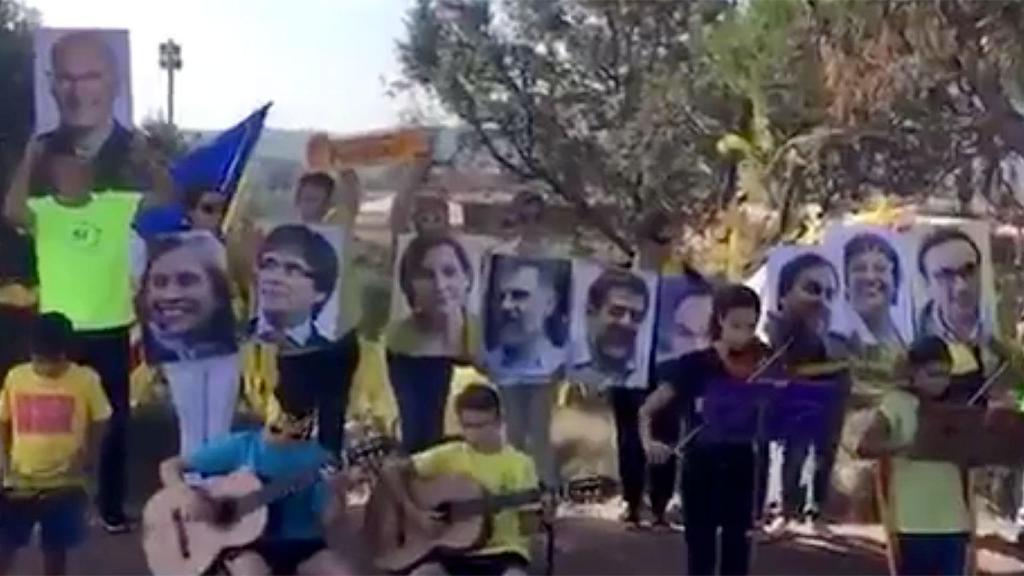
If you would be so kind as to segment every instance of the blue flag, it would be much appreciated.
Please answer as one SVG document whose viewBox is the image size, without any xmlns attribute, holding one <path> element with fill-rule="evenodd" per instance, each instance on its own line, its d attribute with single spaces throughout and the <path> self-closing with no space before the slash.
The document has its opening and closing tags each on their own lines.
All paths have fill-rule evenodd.
<svg viewBox="0 0 1024 576">
<path fill-rule="evenodd" d="M 223 132 L 211 141 L 197 147 L 176 161 L 169 169 L 176 188 L 182 198 L 186 190 L 200 189 L 219 192 L 230 198 L 236 190 L 249 158 L 261 135 L 267 113 L 272 104 L 268 103 L 231 128 Z M 138 214 L 135 225 L 137 232 L 144 238 L 156 234 L 183 230 L 188 228 L 186 210 L 182 202 L 173 205 L 150 209 Z"/>
</svg>

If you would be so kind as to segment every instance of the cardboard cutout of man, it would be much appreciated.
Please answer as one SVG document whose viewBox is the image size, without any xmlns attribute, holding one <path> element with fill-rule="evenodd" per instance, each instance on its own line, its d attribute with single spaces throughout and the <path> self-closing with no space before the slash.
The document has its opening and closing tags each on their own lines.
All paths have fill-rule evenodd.
<svg viewBox="0 0 1024 576">
<path fill-rule="evenodd" d="M 304 225 L 298 224 L 286 224 L 273 229 L 262 245 L 256 264 L 256 279 L 259 309 L 253 328 L 255 334 L 261 341 L 275 343 L 286 349 L 316 348 L 330 345 L 333 334 L 322 334 L 317 326 L 317 318 L 335 292 L 338 279 L 338 257 L 334 248 L 326 238 Z"/>
<path fill-rule="evenodd" d="M 603 271 L 587 290 L 586 319 L 588 359 L 573 367 L 573 379 L 578 382 L 599 388 L 626 385 L 638 367 L 637 348 L 640 331 L 652 303 L 652 299 L 645 281 L 640 277 L 624 270 L 609 269 Z"/>
<path fill-rule="evenodd" d="M 549 327 L 551 317 L 557 312 L 558 300 L 553 272 L 542 262 L 536 260 L 499 257 L 504 265 L 499 265 L 492 289 L 492 305 L 497 308 L 497 324 L 493 343 L 489 341 L 488 366 L 500 373 L 527 376 L 551 375 L 565 360 L 565 349 L 555 343 Z"/>
<path fill-rule="evenodd" d="M 50 90 L 59 114 L 59 124 L 57 128 L 40 136 L 44 149 L 44 157 L 55 154 L 71 154 L 90 160 L 93 169 L 95 190 L 135 190 L 143 188 L 144 177 L 131 157 L 132 132 L 114 117 L 114 105 L 124 81 L 116 56 L 100 31 L 78 30 L 63 35 L 52 45 L 49 56 L 51 65 Z M 51 183 L 46 173 L 37 166 L 32 179 L 33 193 L 42 193 L 51 189 Z"/>
<path fill-rule="evenodd" d="M 928 300 L 918 315 L 917 328 L 919 336 L 932 335 L 938 336 L 949 342 L 978 342 L 983 335 L 981 298 L 982 294 L 982 252 L 976 242 L 965 232 L 956 228 L 938 228 L 925 236 L 918 251 L 918 263 L 919 271 L 926 284 Z"/>
</svg>

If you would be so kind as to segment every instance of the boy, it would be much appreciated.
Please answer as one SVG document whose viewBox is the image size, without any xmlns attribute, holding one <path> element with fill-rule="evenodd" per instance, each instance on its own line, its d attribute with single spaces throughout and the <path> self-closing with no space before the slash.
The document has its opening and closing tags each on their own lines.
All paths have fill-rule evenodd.
<svg viewBox="0 0 1024 576">
<path fill-rule="evenodd" d="M 965 574 L 971 527 L 970 511 L 966 498 L 963 470 L 951 462 L 911 460 L 901 454 L 915 439 L 921 405 L 943 401 L 950 384 L 952 359 L 944 340 L 931 336 L 917 340 L 907 352 L 909 387 L 905 390 L 894 390 L 885 396 L 858 448 L 858 453 L 863 457 L 883 459 L 882 466 L 890 467 L 885 499 L 889 505 L 896 542 L 890 544 L 895 551 L 897 573 L 901 575 L 929 574 L 954 576 Z"/>
<path fill-rule="evenodd" d="M 420 508 L 414 501 L 408 489 L 408 481 L 412 475 L 425 479 L 449 475 L 465 475 L 480 483 L 490 494 L 497 495 L 538 488 L 538 482 L 534 464 L 528 456 L 505 443 L 503 436 L 501 407 L 498 393 L 491 387 L 477 383 L 468 385 L 456 398 L 454 408 L 465 439 L 443 444 L 415 455 L 409 460 L 394 463 L 385 467 L 382 479 L 391 493 L 397 496 L 407 517 L 424 533 L 436 531 L 437 523 L 430 512 Z M 413 574 L 494 575 L 525 575 L 530 562 L 528 542 L 524 530 L 523 519 L 518 510 L 508 509 L 495 514 L 490 538 L 481 548 L 460 554 L 436 554 L 414 569 Z M 545 517 L 550 516 L 549 506 L 544 506 Z"/>
<path fill-rule="evenodd" d="M 4 215 L 10 222 L 32 234 L 37 260 L 39 283 L 39 308 L 43 311 L 61 311 L 71 321 L 75 331 L 75 361 L 88 366 L 98 373 L 112 411 L 101 448 L 96 498 L 103 527 L 111 534 L 125 533 L 130 529 L 123 505 L 127 489 L 127 438 L 130 415 L 130 330 L 135 317 L 131 281 L 131 248 L 132 226 L 138 210 L 175 203 L 177 197 L 169 172 L 143 134 L 132 136 L 131 151 L 133 165 L 146 166 L 153 186 L 150 192 L 101 189 L 91 162 L 69 150 L 52 154 L 43 140 L 30 140 L 4 201 Z M 30 176 L 34 170 L 46 170 L 50 177 L 51 194 L 29 198 Z"/>
<path fill-rule="evenodd" d="M 213 507 L 201 490 L 190 487 L 185 477 L 197 474 L 205 476 L 225 475 L 244 467 L 252 471 L 265 483 L 294 476 L 326 464 L 330 455 L 311 437 L 316 417 L 314 399 L 305 394 L 300 386 L 279 386 L 273 391 L 278 409 L 269 414 L 265 429 L 239 432 L 214 441 L 188 456 L 171 458 L 161 463 L 160 476 L 165 486 L 189 491 L 189 514 L 196 518 L 213 518 Z M 269 505 L 269 521 L 262 537 L 253 544 L 225 553 L 224 562 L 230 574 L 260 575 L 281 574 L 353 574 L 349 565 L 326 546 L 325 528 L 335 526 L 344 508 L 345 487 L 339 476 L 329 485 L 322 479 L 310 486 L 290 494 Z"/>
<path fill-rule="evenodd" d="M 70 359 L 73 330 L 70 320 L 60 313 L 47 313 L 38 317 L 33 327 L 31 339 L 31 361 L 11 369 L 0 394 L 0 439 L 4 494 L 0 527 L 0 575 L 9 573 L 18 550 L 28 544 L 36 524 L 41 524 L 41 542 L 45 574 L 66 574 L 67 551 L 81 543 L 86 535 L 85 515 L 87 504 L 85 489 L 86 477 L 101 438 L 103 423 L 111 416 L 111 408 L 102 389 L 98 375 L 90 368 L 72 363 Z"/>
</svg>

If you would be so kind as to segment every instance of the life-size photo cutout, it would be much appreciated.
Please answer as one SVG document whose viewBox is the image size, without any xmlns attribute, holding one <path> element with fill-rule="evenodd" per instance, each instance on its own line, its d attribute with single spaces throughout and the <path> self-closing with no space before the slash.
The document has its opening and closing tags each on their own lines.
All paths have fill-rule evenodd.
<svg viewBox="0 0 1024 576">
<path fill-rule="evenodd" d="M 652 273 L 638 272 L 576 260 L 573 271 L 572 360 L 569 375 L 570 380 L 599 389 L 614 387 L 646 388 L 654 336 L 654 323 L 657 288 L 657 277 Z"/>
<path fill-rule="evenodd" d="M 762 297 L 764 311 L 762 315 L 763 329 L 762 334 L 773 347 L 790 346 L 790 357 L 805 360 L 822 360 L 826 356 L 824 346 L 828 336 L 835 333 L 834 308 L 840 295 L 840 277 L 839 272 L 823 251 L 816 247 L 784 245 L 774 248 L 769 255 Z"/>
<path fill-rule="evenodd" d="M 484 363 L 489 374 L 501 385 L 527 383 L 551 377 L 556 371 L 564 367 L 568 359 L 570 303 L 572 266 L 568 260 L 504 255 L 492 255 L 486 268 L 488 275 L 484 298 Z"/>
<path fill-rule="evenodd" d="M 53 188 L 47 160 L 56 154 L 71 155 L 89 159 L 92 164 L 96 189 L 121 189 L 138 191 L 140 187 L 139 169 L 132 166 L 131 154 L 133 135 L 129 39 L 128 30 L 70 29 L 40 28 L 34 34 L 34 101 L 36 121 L 35 133 L 44 146 L 42 163 L 33 168 L 32 192 L 41 193 Z"/>
<path fill-rule="evenodd" d="M 880 226 L 835 224 L 825 234 L 824 249 L 840 276 L 840 289 L 833 308 L 832 330 L 850 341 L 866 347 L 880 346 L 903 349 L 913 340 L 913 287 L 914 271 L 912 238 Z"/>
<path fill-rule="evenodd" d="M 129 37 L 128 29 L 74 29 L 40 28 L 34 33 L 34 84 L 36 120 L 36 133 L 41 134 L 61 130 L 82 130 L 107 128 L 112 121 L 114 130 L 128 130 L 132 125 L 132 110 Z"/>
<path fill-rule="evenodd" d="M 343 233 L 338 228 L 329 226 L 314 226 L 298 223 L 274 223 L 260 225 L 263 238 L 257 253 L 254 269 L 256 305 L 255 317 L 250 320 L 250 335 L 262 342 L 276 344 L 286 351 L 317 348 L 329 345 L 338 339 L 339 315 L 343 246 Z"/>
<path fill-rule="evenodd" d="M 662 277 L 659 283 L 659 291 L 656 330 L 656 361 L 660 363 L 707 347 L 710 342 L 709 331 L 712 314 L 712 287 L 708 282 L 696 276 L 683 276 Z"/>
<path fill-rule="evenodd" d="M 490 248 L 497 244 L 497 239 L 485 236 L 440 233 L 428 235 L 407 234 L 400 237 L 398 243 L 398 255 L 394 264 L 390 322 L 388 333 L 389 349 L 413 356 L 468 356 L 476 351 L 469 348 L 472 334 L 479 330 L 483 291 L 482 282 L 483 258 Z"/>
<path fill-rule="evenodd" d="M 147 244 L 147 261 L 141 278 L 137 301 L 143 329 L 143 343 L 147 360 L 154 364 L 201 359 L 231 354 L 237 350 L 235 320 L 233 315 L 225 249 L 219 240 L 209 233 L 196 231 L 155 236 Z"/>
<path fill-rule="evenodd" d="M 989 226 L 981 221 L 954 219 L 930 219 L 914 225 L 911 233 L 913 237 L 915 328 L 916 336 L 936 335 L 951 341 L 975 343 L 983 342 L 996 333 L 996 306 Z"/>
</svg>

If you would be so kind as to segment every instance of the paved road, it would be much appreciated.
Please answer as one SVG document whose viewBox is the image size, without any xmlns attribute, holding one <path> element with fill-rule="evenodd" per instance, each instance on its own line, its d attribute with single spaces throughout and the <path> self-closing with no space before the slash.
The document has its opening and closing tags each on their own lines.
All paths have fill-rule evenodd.
<svg viewBox="0 0 1024 576">
<path fill-rule="evenodd" d="M 679 574 L 683 572 L 684 547 L 681 535 L 630 532 L 614 521 L 580 517 L 560 519 L 556 542 L 555 571 L 561 574 Z M 760 546 L 756 556 L 755 572 L 759 574 L 839 574 L 880 575 L 887 573 L 883 552 L 878 541 L 879 529 L 868 527 L 839 527 L 840 535 L 828 541 L 795 539 Z M 156 486 L 156 463 L 174 450 L 176 444 L 173 420 L 165 408 L 157 407 L 137 412 L 132 431 L 131 508 L 137 510 Z M 96 529 L 90 540 L 71 560 L 71 574 L 139 574 L 147 572 L 137 534 L 109 536 Z M 1010 562 L 1007 556 L 988 553 L 983 567 L 1003 573 L 1024 573 L 1024 564 Z M 41 569 L 39 555 L 35 551 L 23 554 L 16 566 L 15 574 L 38 574 Z M 543 558 L 543 543 L 538 540 L 536 557 Z"/>
</svg>

